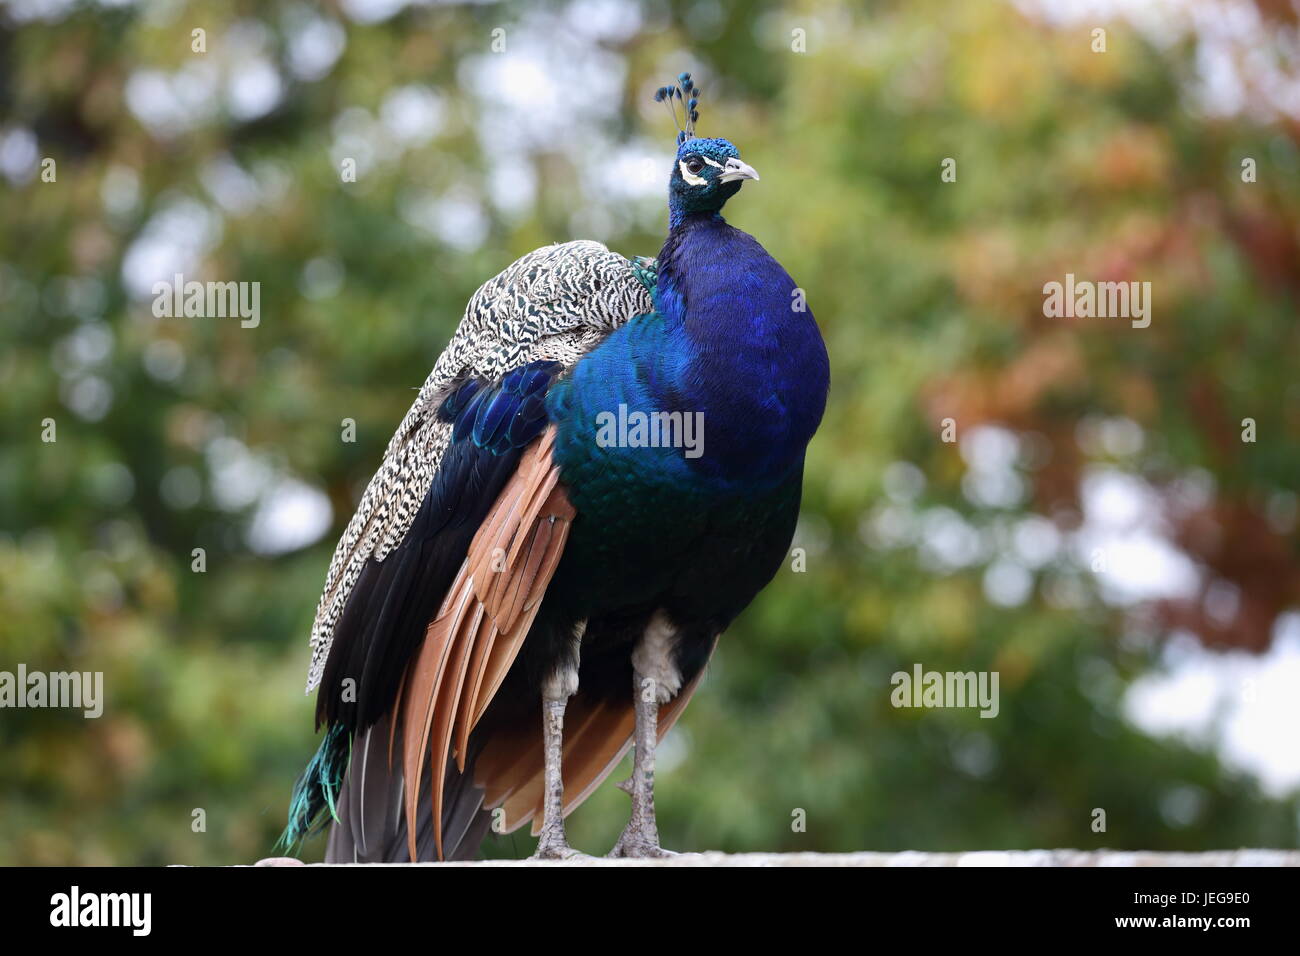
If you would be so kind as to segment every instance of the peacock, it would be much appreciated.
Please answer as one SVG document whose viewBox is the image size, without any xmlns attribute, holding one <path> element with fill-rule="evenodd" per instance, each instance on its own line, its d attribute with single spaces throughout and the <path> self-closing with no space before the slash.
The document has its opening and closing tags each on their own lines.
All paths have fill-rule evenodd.
<svg viewBox="0 0 1300 956">
<path fill-rule="evenodd" d="M 655 748 L 693 696 L 720 635 L 777 572 L 791 544 L 800 505 L 806 448 L 821 420 L 830 388 L 827 350 L 800 288 L 756 239 L 726 223 L 720 212 L 745 182 L 760 180 L 729 140 L 696 136 L 700 90 L 685 72 L 654 95 L 674 117 L 676 148 L 668 188 L 669 232 L 656 259 L 627 259 L 595 241 L 560 242 L 527 254 L 480 288 L 395 434 L 333 554 L 313 626 L 307 692 L 317 690 L 315 717 L 324 739 L 294 789 L 283 842 L 291 847 L 328 825 L 327 862 L 391 862 L 473 858 L 490 827 L 501 834 L 531 823 L 540 859 L 571 858 L 564 820 L 634 748 L 630 819 L 610 856 L 662 856 L 654 805 Z"/>
</svg>

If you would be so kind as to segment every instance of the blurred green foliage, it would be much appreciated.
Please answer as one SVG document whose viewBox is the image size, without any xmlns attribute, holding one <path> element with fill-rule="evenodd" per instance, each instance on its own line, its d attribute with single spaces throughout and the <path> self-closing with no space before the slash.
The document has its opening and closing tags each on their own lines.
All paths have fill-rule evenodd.
<svg viewBox="0 0 1300 956">
<path fill-rule="evenodd" d="M 763 176 L 727 209 L 797 277 L 826 335 L 833 364 L 831 405 L 809 457 L 798 572 L 792 561 L 725 638 L 704 686 L 662 755 L 658 804 L 667 847 L 782 850 L 1296 846 L 1300 798 L 1275 799 L 1202 748 L 1148 736 L 1123 717 L 1125 688 L 1157 665 L 1162 638 L 1180 628 L 1217 647 L 1266 648 L 1279 614 L 1299 604 L 1294 498 L 1300 437 L 1297 120 L 1267 113 L 1209 115 L 1191 105 L 1197 38 L 1156 47 L 1122 21 L 1108 22 L 1108 51 L 1092 52 L 1088 24 L 1044 24 L 1012 4 L 594 3 L 404 8 L 387 18 L 358 15 L 383 4 L 176 3 L 51 5 L 46 18 L 0 13 L 0 211 L 0 668 L 104 671 L 108 704 L 98 721 L 60 710 L 0 711 L 0 863 L 243 863 L 271 853 L 294 779 L 315 746 L 303 683 L 311 618 L 333 545 L 392 433 L 478 284 L 536 245 L 587 235 L 628 254 L 653 254 L 662 239 L 671 132 L 648 92 L 684 68 L 706 89 L 701 131 L 730 137 Z M 1172 517 L 1170 537 L 1210 582 L 1229 582 L 1239 597 L 1230 621 L 1203 614 L 1201 599 L 1116 603 L 1068 547 L 1038 565 L 1021 600 L 991 602 L 982 583 L 1025 517 L 1043 515 L 1064 539 L 1081 524 L 1080 485 L 1098 464 L 1139 476 L 1172 502 L 1189 474 L 1213 490 Z M 190 251 L 189 277 L 261 282 L 261 323 L 157 317 L 130 278 Z M 1152 281 L 1156 290 L 1153 324 L 1043 318 L 1042 283 L 1065 275 Z M 891 708 L 890 674 L 920 662 L 929 670 L 998 670 L 1001 714 Z M 333 507 L 329 530 L 305 548 L 251 547 L 259 491 L 291 478 L 320 490 Z M 1020 497 L 994 506 L 971 498 L 968 447 L 939 440 L 946 417 L 964 434 L 990 424 L 1016 436 Z M 574 844 L 603 853 L 625 822 L 626 797 L 605 786 L 572 819 Z M 977 532 L 977 555 L 954 565 L 928 558 L 923 534 L 937 516 Z M 1089 427 L 1134 422 L 1143 440 L 1119 453 L 1081 440 Z M 524 855 L 532 841 L 520 833 L 489 845 L 490 855 Z M 493 78 L 514 82 L 528 111 L 512 114 Z M 410 132 L 401 105 L 413 103 L 437 129 Z M 888 519 L 914 530 L 887 542 L 874 529 Z M 549 98 L 536 91 L 573 75 L 582 83 Z M 1241 182 L 1241 157 L 1258 160 L 1258 183 Z M 1258 443 L 1239 442 L 1242 418 L 1257 420 Z M 957 182 L 940 181 L 943 158 L 957 159 Z M 41 157 L 56 159 L 57 180 L 41 181 Z M 339 177 L 347 157 L 358 159 L 356 183 Z M 1092 831 L 1094 807 L 1107 811 L 1106 833 Z M 564 57 L 557 77 L 528 72 Z M 57 423 L 57 442 L 40 440 L 45 418 Z M 206 571 L 192 572 L 192 549 L 205 549 Z"/>
</svg>

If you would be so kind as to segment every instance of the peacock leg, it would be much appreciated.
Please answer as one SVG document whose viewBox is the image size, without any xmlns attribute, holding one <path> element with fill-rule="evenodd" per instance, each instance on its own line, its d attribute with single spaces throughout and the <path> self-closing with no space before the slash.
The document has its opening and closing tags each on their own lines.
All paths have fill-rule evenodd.
<svg viewBox="0 0 1300 956">
<path fill-rule="evenodd" d="M 551 679 L 546 681 L 542 689 L 544 764 L 543 820 L 537 848 L 531 859 L 546 860 L 559 860 L 580 858 L 586 856 L 568 845 L 564 824 L 562 762 L 564 715 L 568 699 L 577 689 L 577 660 L 570 665 L 562 665 Z"/>
<path fill-rule="evenodd" d="M 657 729 L 659 704 L 655 681 L 638 670 L 634 670 L 634 702 L 636 722 L 634 740 L 634 764 L 631 778 L 619 786 L 630 794 L 632 803 L 631 817 L 615 846 L 608 855 L 612 857 L 637 858 L 674 856 L 673 852 L 661 848 L 656 820 L 654 798 L 655 752 L 658 735 Z"/>
</svg>

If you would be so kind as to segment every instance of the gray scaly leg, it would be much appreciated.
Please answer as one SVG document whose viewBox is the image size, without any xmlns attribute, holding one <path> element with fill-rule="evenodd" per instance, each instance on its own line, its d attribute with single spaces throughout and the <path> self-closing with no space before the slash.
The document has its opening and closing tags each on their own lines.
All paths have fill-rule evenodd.
<svg viewBox="0 0 1300 956">
<path fill-rule="evenodd" d="M 572 651 L 572 659 L 558 666 L 551 678 L 545 681 L 542 690 L 544 761 L 543 821 L 538 846 L 531 859 L 546 860 L 559 860 L 579 858 L 586 856 L 568 845 L 564 822 L 563 803 L 562 755 L 564 716 L 568 698 L 576 692 L 578 683 L 577 647 L 582 633 L 581 627 L 575 636 Z"/>
<path fill-rule="evenodd" d="M 609 856 L 631 858 L 663 857 L 676 855 L 661 847 L 656 821 L 654 798 L 655 750 L 657 743 L 657 725 L 659 706 L 656 682 L 639 671 L 634 671 L 634 702 L 636 721 L 634 744 L 635 750 L 632 777 L 619 786 L 631 794 L 632 808 L 630 820 Z"/>
</svg>

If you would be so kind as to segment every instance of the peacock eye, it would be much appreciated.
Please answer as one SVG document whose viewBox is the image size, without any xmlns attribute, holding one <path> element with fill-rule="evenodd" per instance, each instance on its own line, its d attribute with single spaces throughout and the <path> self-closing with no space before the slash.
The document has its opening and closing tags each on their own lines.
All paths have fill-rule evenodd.
<svg viewBox="0 0 1300 956">
<path fill-rule="evenodd" d="M 699 156 L 689 158 L 686 162 L 686 166 L 689 172 L 696 174 L 700 173 L 704 167 L 705 163 Z"/>
</svg>

